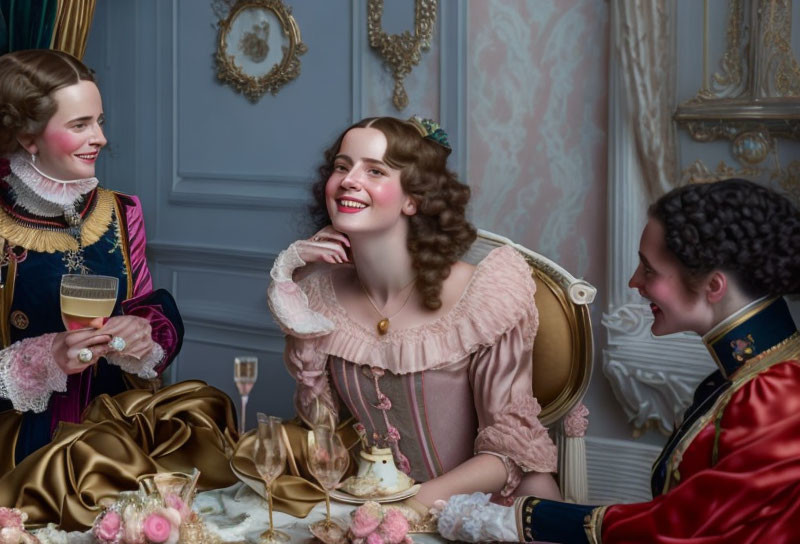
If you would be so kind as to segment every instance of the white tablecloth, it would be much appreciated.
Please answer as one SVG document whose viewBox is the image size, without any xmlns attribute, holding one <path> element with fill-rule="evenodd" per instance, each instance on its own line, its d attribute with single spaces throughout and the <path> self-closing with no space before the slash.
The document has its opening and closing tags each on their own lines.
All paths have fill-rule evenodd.
<svg viewBox="0 0 800 544">
<path fill-rule="evenodd" d="M 248 542 L 257 543 L 260 535 L 269 525 L 266 501 L 244 484 L 239 483 L 229 488 L 199 493 L 194 502 L 194 509 L 203 515 L 208 527 L 217 534 L 226 542 Z M 289 534 L 293 543 L 310 543 L 315 541 L 307 528 L 310 524 L 325 518 L 325 504 L 321 501 L 304 520 L 276 511 L 272 515 L 276 528 Z M 347 525 L 350 513 L 356 506 L 331 501 L 331 516 L 343 526 Z M 411 534 L 415 543 L 442 543 L 449 542 L 435 535 L 427 534 Z"/>
</svg>

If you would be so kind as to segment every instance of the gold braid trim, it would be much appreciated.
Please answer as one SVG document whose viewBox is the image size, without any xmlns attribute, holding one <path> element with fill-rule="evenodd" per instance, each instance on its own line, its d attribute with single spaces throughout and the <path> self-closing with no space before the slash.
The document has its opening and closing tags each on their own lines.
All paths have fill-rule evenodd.
<svg viewBox="0 0 800 544">
<path fill-rule="evenodd" d="M 591 514 L 587 516 L 584 527 L 588 542 L 591 544 L 602 544 L 602 522 L 608 506 L 602 506 L 592 510 Z"/>
<path fill-rule="evenodd" d="M 18 246 L 33 251 L 45 253 L 51 253 L 78 250 L 78 243 L 72 236 L 65 232 L 36 228 L 22 224 L 0 208 L 0 233 L 11 246 Z M 113 192 L 98 187 L 94 208 L 84 220 L 81 227 L 82 246 L 87 247 L 98 241 L 106 232 L 113 218 L 114 202 Z"/>
</svg>

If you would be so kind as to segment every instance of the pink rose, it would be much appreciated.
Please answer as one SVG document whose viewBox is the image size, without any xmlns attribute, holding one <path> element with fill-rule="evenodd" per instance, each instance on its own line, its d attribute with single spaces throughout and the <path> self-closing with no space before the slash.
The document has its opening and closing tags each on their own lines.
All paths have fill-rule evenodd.
<svg viewBox="0 0 800 544">
<path fill-rule="evenodd" d="M 371 533 L 367 538 L 366 540 L 367 544 L 386 544 L 383 538 L 377 533 Z"/>
<path fill-rule="evenodd" d="M 143 531 L 146 538 L 152 542 L 159 544 L 165 542 L 169 537 L 172 530 L 172 527 L 169 520 L 162 515 L 153 513 L 146 517 L 143 524 Z"/>
<path fill-rule="evenodd" d="M 23 534 L 23 530 L 17 527 L 2 527 L 0 530 L 0 544 L 18 544 L 21 540 Z"/>
<path fill-rule="evenodd" d="M 116 511 L 111 510 L 106 512 L 99 522 L 94 526 L 94 535 L 100 540 L 112 542 L 116 539 L 121 529 L 121 517 Z"/>
<path fill-rule="evenodd" d="M 354 537 L 363 538 L 375 531 L 380 523 L 381 519 L 379 509 L 377 513 L 373 507 L 368 506 L 369 502 L 357 508 L 354 513 L 350 529 Z"/>
<path fill-rule="evenodd" d="M 20 510 L 6 507 L 0 507 L 0 528 L 6 527 L 22 529 L 24 520 L 23 514 Z"/>
<path fill-rule="evenodd" d="M 167 507 L 175 509 L 180 515 L 181 522 L 182 521 L 186 520 L 191 512 L 191 508 L 177 495 L 173 493 L 168 493 L 165 499 L 165 503 Z"/>
<path fill-rule="evenodd" d="M 402 513 L 398 510 L 394 509 L 390 509 L 386 513 L 382 522 L 378 530 L 383 535 L 385 544 L 398 544 L 402 543 L 409 530 L 408 522 Z"/>
</svg>

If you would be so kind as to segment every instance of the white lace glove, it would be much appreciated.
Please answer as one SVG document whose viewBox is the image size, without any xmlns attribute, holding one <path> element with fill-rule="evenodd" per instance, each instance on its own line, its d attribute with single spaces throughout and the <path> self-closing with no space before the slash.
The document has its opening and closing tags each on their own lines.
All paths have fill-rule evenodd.
<svg viewBox="0 0 800 544">
<path fill-rule="evenodd" d="M 334 328 L 333 323 L 326 317 L 312 310 L 309 306 L 308 297 L 292 279 L 294 270 L 307 264 L 300 256 L 297 250 L 298 242 L 294 242 L 285 250 L 280 253 L 276 259 L 270 272 L 271 282 L 268 289 L 268 304 L 277 322 L 285 332 L 299 337 L 314 336 L 331 332 Z"/>
<path fill-rule="evenodd" d="M 519 542 L 523 541 L 518 534 L 514 507 L 505 507 L 490 502 L 491 494 L 478 492 L 467 495 L 455 495 L 450 498 L 439 516 L 438 525 L 438 531 L 445 539 L 464 542 L 486 542 L 490 541 Z"/>
<path fill-rule="evenodd" d="M 132 374 L 144 379 L 152 379 L 158 376 L 154 369 L 163 359 L 165 354 L 164 350 L 158 343 L 154 343 L 153 347 L 148 355 L 140 359 L 132 356 L 114 352 L 110 352 L 104 356 L 109 363 L 117 366 L 127 373 Z"/>
</svg>

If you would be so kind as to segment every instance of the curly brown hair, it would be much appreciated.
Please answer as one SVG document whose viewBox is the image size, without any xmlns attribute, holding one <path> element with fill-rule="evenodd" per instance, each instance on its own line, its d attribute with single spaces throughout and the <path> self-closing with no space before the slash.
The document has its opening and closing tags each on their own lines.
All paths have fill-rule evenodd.
<svg viewBox="0 0 800 544">
<path fill-rule="evenodd" d="M 417 210 L 409 219 L 409 232 L 407 244 L 417 276 L 415 287 L 422 297 L 425 307 L 434 310 L 441 308 L 441 293 L 443 281 L 449 276 L 452 265 L 465 253 L 475 239 L 477 230 L 467 221 L 465 214 L 470 195 L 470 188 L 459 182 L 455 174 L 447 169 L 446 163 L 450 150 L 432 140 L 423 138 L 417 128 L 409 122 L 390 117 L 366 118 L 348 127 L 325 153 L 325 161 L 319 168 L 319 178 L 312 188 L 314 203 L 310 209 L 316 228 L 321 228 L 331 223 L 325 201 L 325 186 L 333 171 L 334 161 L 345 135 L 353 128 L 374 128 L 381 131 L 387 139 L 387 148 L 383 161 L 391 167 L 401 171 L 401 184 L 405 193 L 415 201 Z"/>
<path fill-rule="evenodd" d="M 800 212 L 787 198 L 765 187 L 743 179 L 732 178 L 718 182 L 686 185 L 675 189 L 663 196 L 650 207 L 648 213 L 664 226 L 666 246 L 685 267 L 684 282 L 690 289 L 698 278 L 718 268 L 732 275 L 750 297 L 773 296 L 796 293 L 800 290 Z"/>
<path fill-rule="evenodd" d="M 39 135 L 57 110 L 57 104 L 52 96 L 53 91 L 78 83 L 83 80 L 95 82 L 94 74 L 81 62 L 67 53 L 53 50 L 22 50 L 0 56 L 0 137 L 0 156 L 6 156 L 19 150 L 20 146 L 17 139 L 19 135 Z"/>
</svg>

